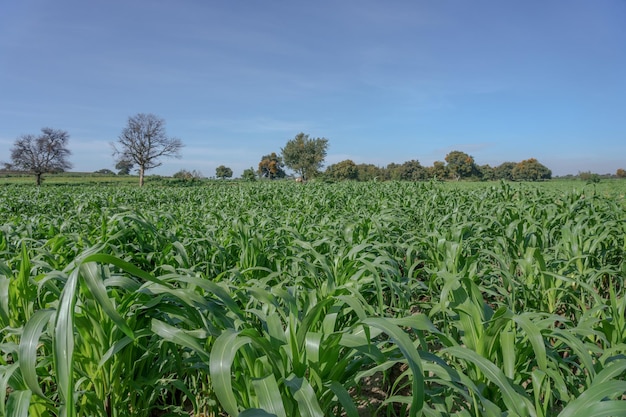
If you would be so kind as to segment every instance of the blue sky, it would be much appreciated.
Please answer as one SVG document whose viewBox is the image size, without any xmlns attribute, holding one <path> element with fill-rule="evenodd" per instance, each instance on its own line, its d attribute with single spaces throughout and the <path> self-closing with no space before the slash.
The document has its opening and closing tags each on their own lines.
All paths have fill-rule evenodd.
<svg viewBox="0 0 626 417">
<path fill-rule="evenodd" d="M 100 2 L 77 0 L 0 0 L 0 161 L 9 161 L 11 146 L 18 136 L 50 127 L 69 131 L 74 172 L 115 167 L 109 144 L 117 138 L 130 115 L 151 112 L 167 120 L 167 134 L 181 138 L 185 145 L 181 159 L 163 160 L 163 166 L 148 173 L 169 175 L 183 168 L 214 176 L 217 165 L 230 166 L 238 177 L 245 168 L 257 166 L 261 156 L 279 150 L 299 132 L 330 139 L 326 165 L 346 159 L 383 166 L 415 159 L 428 167 L 454 149 L 472 154 L 478 164 L 496 164 L 535 157 L 558 176 L 581 171 L 612 173 L 626 166 L 626 0 L 529 0 L 514 2 L 495 0 L 393 0 L 389 1 L 353 0 L 311 2 L 260 0 L 235 1 L 111 0 Z"/>
</svg>

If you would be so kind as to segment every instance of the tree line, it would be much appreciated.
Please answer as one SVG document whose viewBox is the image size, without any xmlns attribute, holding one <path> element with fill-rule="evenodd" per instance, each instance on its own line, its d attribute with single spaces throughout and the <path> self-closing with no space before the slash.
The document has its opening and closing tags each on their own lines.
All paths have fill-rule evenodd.
<svg viewBox="0 0 626 417">
<path fill-rule="evenodd" d="M 411 160 L 400 164 L 392 163 L 382 168 L 372 164 L 357 164 L 350 160 L 345 160 L 328 166 L 325 171 L 320 171 L 326 155 L 328 140 L 324 138 L 311 139 L 308 135 L 300 133 L 283 148 L 281 154 L 273 153 L 262 156 L 257 172 L 261 177 L 271 179 L 286 177 L 285 166 L 297 172 L 302 180 L 317 177 L 327 180 L 355 180 L 359 181 L 386 180 L 418 181 L 435 179 L 444 180 L 454 179 L 495 180 L 500 179 L 520 181 L 535 181 L 551 179 L 552 171 L 533 158 L 518 162 L 506 162 L 496 167 L 476 164 L 473 157 L 461 151 L 453 151 L 447 154 L 444 161 L 436 161 L 431 168 L 422 166 L 418 160 Z M 254 173 L 251 169 L 244 173 L 244 178 L 253 178 Z"/>
<path fill-rule="evenodd" d="M 363 181 L 367 181 L 375 179 L 386 180 L 420 181 L 429 180 L 483 180 L 538 181 L 551 179 L 552 171 L 534 158 L 527 159 L 520 162 L 505 162 L 495 167 L 486 164 L 480 165 L 476 164 L 473 157 L 461 151 L 456 150 L 446 154 L 445 161 L 435 161 L 432 166 L 422 166 L 418 160 L 410 160 L 401 164 L 393 163 L 381 168 L 371 164 L 356 164 L 349 159 L 329 166 L 323 174 L 327 179 L 338 180 L 349 179 Z"/>
<path fill-rule="evenodd" d="M 372 164 L 357 164 L 348 159 L 331 165 L 322 171 L 329 144 L 327 138 L 311 138 L 308 134 L 299 133 L 278 152 L 273 152 L 262 156 L 256 170 L 252 167 L 243 171 L 242 178 L 250 180 L 261 178 L 272 180 L 288 177 L 285 168 L 293 170 L 301 181 L 317 178 L 334 181 L 347 180 L 367 181 L 380 180 L 420 181 L 425 180 L 458 180 L 462 179 L 479 180 L 537 181 L 551 179 L 553 172 L 534 158 L 527 159 L 520 162 L 506 162 L 494 167 L 476 164 L 473 157 L 464 152 L 456 150 L 448 153 L 443 161 L 437 161 L 431 166 L 422 166 L 418 160 L 413 159 L 400 164 L 392 163 L 383 168 Z M 184 145 L 179 138 L 167 136 L 164 119 L 152 114 L 140 113 L 130 117 L 115 143 L 111 143 L 112 153 L 116 161 L 115 167 L 119 174 L 128 174 L 135 167 L 139 175 L 139 185 L 144 186 L 145 172 L 162 165 L 162 158 L 181 158 L 180 152 Z M 43 174 L 66 171 L 72 167 L 69 158 L 71 152 L 68 147 L 69 135 L 66 131 L 44 127 L 39 135 L 23 135 L 17 138 L 11 150 L 11 163 L 4 163 L 5 169 L 29 172 L 35 175 L 37 185 L 41 184 Z M 181 170 L 173 176 L 183 180 L 191 180 L 203 177 L 198 171 Z M 232 177 L 233 173 L 231 168 L 221 165 L 216 168 L 216 177 L 224 179 Z M 626 170 L 619 168 L 616 173 L 617 177 L 626 178 Z M 99 172 L 113 173 L 106 169 Z"/>
</svg>

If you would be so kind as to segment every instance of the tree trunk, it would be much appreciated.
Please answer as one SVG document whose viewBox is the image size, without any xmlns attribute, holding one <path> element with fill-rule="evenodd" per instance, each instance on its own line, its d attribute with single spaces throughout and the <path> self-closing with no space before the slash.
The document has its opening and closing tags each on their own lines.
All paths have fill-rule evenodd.
<svg viewBox="0 0 626 417">
<path fill-rule="evenodd" d="M 42 181 L 42 173 L 37 173 L 35 174 L 36 176 L 36 185 L 39 186 L 41 185 Z"/>
<path fill-rule="evenodd" d="M 145 167 L 141 166 L 139 168 L 139 186 L 142 187 L 143 187 L 144 183 L 144 168 Z"/>
</svg>

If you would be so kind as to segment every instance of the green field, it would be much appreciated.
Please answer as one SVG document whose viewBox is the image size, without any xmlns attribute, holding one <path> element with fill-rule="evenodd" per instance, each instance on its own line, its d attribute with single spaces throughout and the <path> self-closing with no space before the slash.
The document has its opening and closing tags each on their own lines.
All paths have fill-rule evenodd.
<svg viewBox="0 0 626 417">
<path fill-rule="evenodd" d="M 124 184 L 95 184 L 86 179 L 55 183 L 51 176 L 41 188 L 1 181 L 0 192 L 0 416 L 320 416 L 626 416 L 626 304 L 624 282 L 626 275 L 626 181 L 606 180 L 594 185 L 578 181 L 551 181 L 544 183 L 324 183 L 207 181 L 183 188 L 167 181 L 149 181 L 145 188 Z"/>
</svg>

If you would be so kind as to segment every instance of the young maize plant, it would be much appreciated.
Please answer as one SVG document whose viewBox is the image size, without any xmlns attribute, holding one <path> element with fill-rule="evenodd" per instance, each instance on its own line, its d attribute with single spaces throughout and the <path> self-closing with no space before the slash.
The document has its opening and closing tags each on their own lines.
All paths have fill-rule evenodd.
<svg viewBox="0 0 626 417">
<path fill-rule="evenodd" d="M 213 182 L 184 187 L 74 186 L 4 186 L 0 192 L 0 417 L 156 416 L 350 416 L 569 417 L 626 415 L 626 206 L 624 182 L 600 183 L 590 196 L 588 187 L 568 182 L 524 183 L 309 183 L 305 186 L 284 181 L 264 181 L 255 183 Z"/>
</svg>

